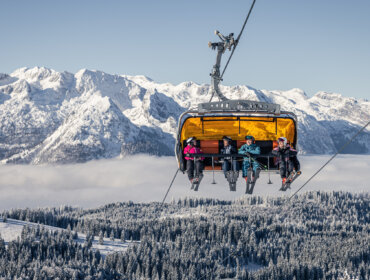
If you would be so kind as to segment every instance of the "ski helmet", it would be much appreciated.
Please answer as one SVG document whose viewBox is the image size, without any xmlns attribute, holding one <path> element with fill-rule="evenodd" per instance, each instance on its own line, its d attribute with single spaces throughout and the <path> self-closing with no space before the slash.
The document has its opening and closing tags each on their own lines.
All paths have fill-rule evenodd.
<svg viewBox="0 0 370 280">
<path fill-rule="evenodd" d="M 193 140 L 196 140 L 196 137 L 189 137 L 186 141 L 187 144 L 191 144 Z"/>
<path fill-rule="evenodd" d="M 254 143 L 255 139 L 253 136 L 249 135 L 246 135 L 248 136 L 245 136 L 245 140 L 252 140 Z"/>
<path fill-rule="evenodd" d="M 284 144 L 284 148 L 286 146 L 288 141 L 287 138 L 283 137 L 279 137 L 281 138 L 278 138 L 278 142 L 283 142 Z"/>
</svg>

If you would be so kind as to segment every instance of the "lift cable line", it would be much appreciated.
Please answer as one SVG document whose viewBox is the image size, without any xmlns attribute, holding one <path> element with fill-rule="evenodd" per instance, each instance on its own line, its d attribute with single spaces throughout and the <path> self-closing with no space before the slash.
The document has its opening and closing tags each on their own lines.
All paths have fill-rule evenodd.
<svg viewBox="0 0 370 280">
<path fill-rule="evenodd" d="M 234 133 L 228 128 L 239 126 L 239 134 L 233 137 L 233 141 L 244 141 L 239 137 L 240 131 L 240 127 L 247 128 L 257 131 L 258 124 L 262 123 L 271 122 L 271 118 L 275 124 L 275 130 L 270 133 L 284 136 L 291 143 L 292 147 L 296 147 L 298 130 L 297 118 L 294 113 L 280 110 L 280 105 L 263 102 L 257 102 L 249 100 L 230 100 L 224 96 L 219 88 L 219 85 L 232 57 L 247 23 L 250 15 L 254 7 L 256 0 L 253 0 L 250 8 L 239 35 L 235 40 L 232 33 L 226 36 L 216 30 L 215 34 L 219 37 L 220 41 L 216 42 L 209 42 L 208 46 L 217 52 L 216 61 L 210 74 L 212 95 L 209 103 L 202 103 L 198 104 L 198 109 L 191 109 L 183 113 L 180 117 L 178 123 L 178 130 L 175 148 L 176 157 L 178 162 L 178 167 L 162 201 L 162 207 L 179 171 L 185 172 L 186 162 L 184 156 L 189 156 L 184 154 L 183 149 L 188 139 L 196 137 L 199 142 L 197 145 L 204 146 L 205 154 L 193 155 L 194 158 L 201 156 L 208 160 L 207 167 L 211 167 L 214 173 L 214 157 L 224 157 L 229 155 L 215 153 L 214 150 L 220 148 L 219 135 L 229 135 Z M 311 180 L 355 139 L 370 123 L 370 120 L 366 125 L 357 132 L 346 144 L 342 146 L 334 156 L 327 162 L 304 184 L 291 197 L 287 199 L 287 203 Z M 223 262 L 229 258 L 239 255 L 241 252 L 236 248 L 231 248 L 229 253 L 220 263 L 216 262 L 213 269 L 198 279 L 206 279 L 213 276 L 218 266 L 222 266 Z M 213 131 L 205 136 L 204 124 L 205 120 L 213 124 L 221 123 L 219 130 Z M 221 74 L 220 68 L 222 56 L 226 50 L 232 51 Z M 271 150 L 273 147 L 273 140 L 265 136 L 258 140 Z M 267 151 L 261 156 L 267 158 L 267 162 L 263 161 L 267 166 L 267 171 L 272 171 L 269 159 L 272 156 Z M 221 126 L 226 116 L 230 117 L 228 125 Z M 211 102 L 214 95 L 219 98 L 219 102 Z M 247 123 L 251 118 L 257 125 L 253 125 Z M 265 134 L 268 134 L 268 126 L 264 126 L 265 130 Z M 244 123 L 240 122 L 241 116 L 246 120 Z M 212 159 L 212 164 L 211 166 L 208 159 Z M 291 129 L 287 134 L 287 128 Z M 266 168 L 265 164 L 260 165 Z M 232 155 L 238 157 L 242 155 Z"/>
<path fill-rule="evenodd" d="M 221 80 L 223 76 L 233 55 L 236 48 L 238 44 L 245 27 L 251 13 L 255 4 L 256 0 L 253 0 L 253 2 L 246 18 L 243 25 L 241 30 L 234 44 L 233 49 L 228 59 L 227 63 L 226 63 L 221 75 Z"/>
<path fill-rule="evenodd" d="M 163 205 L 170 190 L 177 175 L 179 170 L 181 169 L 177 169 L 173 178 L 168 189 L 167 190 L 167 191 L 162 201 L 161 205 L 163 206 Z"/>
<path fill-rule="evenodd" d="M 292 197 L 293 197 L 312 179 L 327 165 L 341 152 L 358 136 L 361 132 L 365 130 L 365 129 L 370 123 L 370 121 L 365 125 L 348 141 L 339 149 L 337 153 L 330 158 L 317 172 L 308 180 L 288 199 L 288 203 L 290 201 Z M 222 263 L 228 259 L 228 258 L 239 255 L 241 253 L 237 250 L 235 250 L 225 257 L 219 264 L 222 265 Z M 212 273 L 214 273 L 215 269 L 212 270 L 212 271 L 207 274 L 203 275 L 199 280 L 204 279 Z M 285 204 L 280 204 L 283 205 L 287 205 Z"/>
<path fill-rule="evenodd" d="M 338 150 L 336 154 L 335 154 L 321 167 L 317 170 L 315 174 L 314 174 L 289 198 L 288 200 L 289 202 L 292 198 L 294 196 L 310 182 L 319 172 L 323 169 L 339 154 L 358 136 L 361 132 L 365 130 L 365 129 L 370 123 L 370 121 L 364 126 L 350 139 Z"/>
</svg>

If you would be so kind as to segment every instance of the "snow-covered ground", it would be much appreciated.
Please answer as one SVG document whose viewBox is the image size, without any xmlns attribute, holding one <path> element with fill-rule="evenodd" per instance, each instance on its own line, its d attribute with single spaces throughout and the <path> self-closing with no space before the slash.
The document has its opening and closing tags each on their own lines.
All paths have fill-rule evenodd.
<svg viewBox="0 0 370 280">
<path fill-rule="evenodd" d="M 43 166 L 21 165 L 0 165 L 0 210 L 15 208 L 38 207 L 68 205 L 83 207 L 96 207 L 108 203 L 122 201 L 146 202 L 162 200 L 173 177 L 177 167 L 175 157 L 155 157 L 144 155 L 139 155 L 117 160 L 105 160 L 93 161 L 83 164 L 78 164 L 54 166 L 48 165 Z M 370 155 L 339 155 L 302 190 L 342 190 L 356 192 L 370 192 Z M 185 175 L 180 172 L 177 177 L 170 191 L 166 201 L 169 202 L 173 198 L 188 196 L 209 197 L 221 199 L 233 199 L 244 195 L 245 184 L 239 176 L 236 192 L 230 192 L 222 173 L 215 173 L 216 184 L 212 184 L 212 173 L 206 173 L 198 192 L 190 191 L 190 186 Z M 301 156 L 300 159 L 303 172 L 302 176 L 297 179 L 291 190 L 284 193 L 278 191 L 281 183 L 278 174 L 271 174 L 272 184 L 268 184 L 268 174 L 262 174 L 256 185 L 254 195 L 291 195 L 328 160 L 331 156 Z"/>
<path fill-rule="evenodd" d="M 9 219 L 5 222 L 0 218 L 0 235 L 4 240 L 6 244 L 16 239 L 21 236 L 22 228 L 26 225 L 30 227 L 37 227 L 39 224 L 19 220 Z M 99 250 L 102 255 L 104 256 L 110 253 L 115 252 L 126 250 L 131 243 L 130 241 L 124 242 L 118 239 L 112 240 L 108 238 L 104 238 L 103 244 L 99 244 L 99 240 L 98 237 L 95 237 L 92 243 L 92 248 L 95 250 Z M 78 232 L 78 239 L 75 241 L 81 244 L 81 245 L 85 243 L 86 239 L 86 235 Z M 43 226 L 47 229 L 51 231 L 59 231 L 64 229 L 50 226 Z"/>
</svg>

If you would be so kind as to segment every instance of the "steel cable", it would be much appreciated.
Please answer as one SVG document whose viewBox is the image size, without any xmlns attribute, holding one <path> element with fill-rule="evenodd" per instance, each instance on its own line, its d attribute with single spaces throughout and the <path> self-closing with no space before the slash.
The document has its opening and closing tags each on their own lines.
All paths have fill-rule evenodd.
<svg viewBox="0 0 370 280">
<path fill-rule="evenodd" d="M 370 120 L 366 125 L 361 128 L 356 134 L 339 149 L 338 152 L 329 159 L 314 175 L 310 177 L 310 179 L 305 182 L 288 200 L 288 203 L 294 195 L 295 195 L 312 179 L 327 165 L 341 152 L 358 136 L 361 132 L 365 130 L 365 128 L 370 124 Z M 240 253 L 237 250 L 232 252 L 222 260 L 219 264 L 221 264 L 226 260 L 231 257 L 236 256 Z M 207 278 L 204 278 L 214 273 L 215 269 L 212 269 L 212 271 L 202 276 L 199 280 Z M 285 204 L 280 204 L 283 205 L 287 205 Z"/>
<path fill-rule="evenodd" d="M 341 152 L 360 134 L 370 123 L 370 120 L 366 125 L 361 128 L 357 133 L 340 148 L 337 152 L 337 153 L 332 156 L 323 166 L 318 169 L 315 174 L 314 174 L 298 189 L 288 200 L 289 202 L 294 195 L 295 195 L 312 180 L 322 169 L 326 166 Z"/>
<path fill-rule="evenodd" d="M 256 0 L 253 0 L 253 2 L 246 18 L 243 25 L 241 30 L 237 38 L 233 47 L 233 49 L 224 68 L 221 75 L 221 80 L 223 76 L 233 55 L 236 48 L 238 44 L 245 27 L 251 13 L 255 4 Z"/>
</svg>

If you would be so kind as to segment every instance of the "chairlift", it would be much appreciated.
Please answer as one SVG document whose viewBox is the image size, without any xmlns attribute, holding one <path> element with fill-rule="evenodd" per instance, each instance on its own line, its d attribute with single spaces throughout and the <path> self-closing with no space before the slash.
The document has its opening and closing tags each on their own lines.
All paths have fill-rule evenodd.
<svg viewBox="0 0 370 280">
<path fill-rule="evenodd" d="M 255 160 L 268 167 L 263 171 L 274 172 L 278 169 L 273 156 L 271 156 L 271 152 L 277 145 L 277 137 L 286 137 L 292 147 L 296 148 L 297 140 L 297 118 L 294 113 L 286 111 L 280 111 L 280 106 L 275 104 L 245 100 L 230 100 L 224 101 L 198 104 L 198 110 L 190 110 L 183 113 L 179 118 L 175 151 L 179 169 L 184 172 L 186 169 L 186 161 L 184 157 L 183 151 L 186 145 L 186 139 L 193 137 L 197 137 L 197 146 L 202 149 L 205 158 L 204 163 L 205 171 L 216 171 L 221 170 L 220 158 L 226 157 L 220 153 L 223 146 L 222 136 L 227 135 L 232 138 L 232 145 L 238 149 L 245 143 L 245 135 L 254 135 L 256 144 L 261 147 L 261 153 Z M 240 155 L 233 155 L 236 157 L 244 157 Z"/>
<path fill-rule="evenodd" d="M 297 142 L 297 118 L 294 113 L 280 110 L 280 105 L 276 104 L 246 100 L 230 100 L 223 95 L 219 88 L 219 84 L 234 52 L 239 41 L 250 14 L 255 4 L 254 0 L 238 37 L 235 40 L 233 32 L 226 36 L 216 30 L 215 33 L 221 41 L 212 43 L 208 42 L 209 47 L 217 51 L 216 63 L 213 67 L 211 74 L 211 100 L 207 103 L 200 103 L 196 109 L 191 109 L 185 112 L 179 117 L 175 151 L 178 167 L 180 171 L 185 172 L 186 168 L 186 161 L 183 152 L 186 145 L 186 140 L 190 137 L 196 137 L 197 141 L 197 146 L 202 149 L 203 154 L 199 155 L 190 154 L 195 159 L 200 156 L 205 157 L 204 164 L 204 172 L 213 172 L 222 170 L 221 163 L 223 158 L 227 156 L 220 153 L 223 146 L 222 137 L 226 135 L 232 138 L 232 145 L 238 149 L 244 144 L 246 135 L 253 135 L 256 143 L 261 148 L 261 153 L 255 160 L 263 167 L 262 171 L 277 173 L 278 168 L 275 158 L 271 155 L 271 151 L 278 145 L 277 141 L 278 137 L 286 137 L 291 147 L 296 148 Z M 226 50 L 232 51 L 224 68 L 220 73 L 221 59 Z M 245 156 L 236 154 L 231 157 L 242 161 Z M 218 97 L 219 101 L 211 102 L 214 96 Z M 247 192 L 252 194 L 253 190 Z"/>
</svg>

